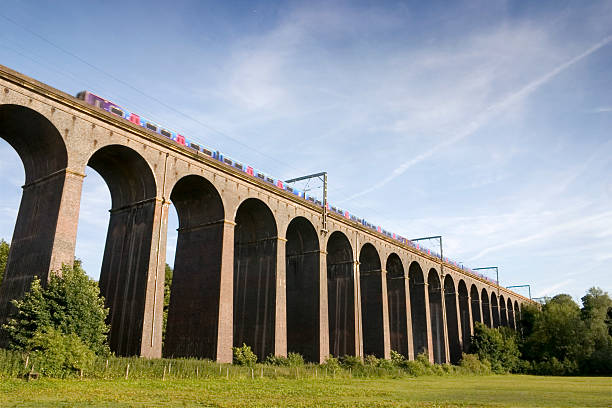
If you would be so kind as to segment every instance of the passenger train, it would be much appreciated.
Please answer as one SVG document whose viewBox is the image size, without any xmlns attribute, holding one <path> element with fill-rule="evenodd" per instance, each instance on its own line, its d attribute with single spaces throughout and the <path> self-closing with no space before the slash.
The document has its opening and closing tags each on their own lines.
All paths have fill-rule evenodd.
<svg viewBox="0 0 612 408">
<path fill-rule="evenodd" d="M 314 198 L 286 184 L 281 180 L 273 177 L 248 165 L 235 160 L 214 149 L 205 147 L 182 135 L 145 118 L 135 113 L 129 111 L 112 102 L 87 91 L 81 91 L 75 96 L 88 104 L 95 106 L 117 116 L 173 141 L 182 146 L 199 152 L 247 174 L 257 178 L 319 206 L 323 205 L 320 200 Z M 388 232 L 380 226 L 373 225 L 364 219 L 359 218 L 349 212 L 327 204 L 327 209 L 343 217 L 380 233 L 399 242 L 413 247 L 429 255 L 441 258 L 439 254 L 420 246 L 416 243 L 394 233 Z M 445 257 L 444 261 L 490 281 L 496 282 L 489 278 Z"/>
</svg>

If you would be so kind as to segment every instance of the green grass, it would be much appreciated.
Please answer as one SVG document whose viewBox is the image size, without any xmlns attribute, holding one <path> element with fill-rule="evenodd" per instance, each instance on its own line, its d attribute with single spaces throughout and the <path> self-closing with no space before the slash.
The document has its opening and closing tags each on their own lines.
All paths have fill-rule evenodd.
<svg viewBox="0 0 612 408">
<path fill-rule="evenodd" d="M 488 376 L 435 376 L 391 379 L 321 378 L 294 379 L 284 378 L 240 378 L 160 379 L 41 379 L 28 382 L 20 379 L 3 379 L 0 385 L 0 406 L 39 407 L 164 407 L 168 406 L 255 407 L 314 407 L 318 406 L 347 407 L 545 407 L 610 407 L 612 403 L 612 378 L 574 377 L 549 377 L 514 375 Z"/>
</svg>

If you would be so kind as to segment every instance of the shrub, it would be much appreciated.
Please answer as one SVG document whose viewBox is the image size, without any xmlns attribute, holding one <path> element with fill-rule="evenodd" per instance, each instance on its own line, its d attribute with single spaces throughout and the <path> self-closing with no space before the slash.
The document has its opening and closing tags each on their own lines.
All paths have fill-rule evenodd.
<svg viewBox="0 0 612 408">
<path fill-rule="evenodd" d="M 95 353 L 86 346 L 76 334 L 65 334 L 53 328 L 37 331 L 28 343 L 27 350 L 31 352 L 32 367 L 36 369 L 43 375 L 53 377 L 64 377 L 68 376 L 93 365 L 95 358 Z"/>
<path fill-rule="evenodd" d="M 104 300 L 100 295 L 98 284 L 88 277 L 77 259 L 73 267 L 63 266 L 60 275 L 52 274 L 47 287 L 43 288 L 40 279 L 36 278 L 32 282 L 30 290 L 21 300 L 12 300 L 17 311 L 3 328 L 7 332 L 11 348 L 23 351 L 37 332 L 49 332 L 55 330 L 67 335 L 73 334 L 79 337 L 86 346 L 97 354 L 102 355 L 108 355 L 107 334 L 109 329 L 105 322 L 108 311 L 104 306 Z"/>
<path fill-rule="evenodd" d="M 289 366 L 296 367 L 305 365 L 304 364 L 304 360 L 303 356 L 299 353 L 295 352 L 290 352 L 287 357 L 287 361 Z"/>
<path fill-rule="evenodd" d="M 372 355 L 367 355 L 364 360 L 364 364 L 367 366 L 371 366 L 375 367 L 379 365 L 379 360 L 376 356 Z"/>
<path fill-rule="evenodd" d="M 331 355 L 330 355 L 321 366 L 331 371 L 335 371 L 339 369 L 340 369 L 340 365 L 339 360 Z"/>
<path fill-rule="evenodd" d="M 481 361 L 476 354 L 469 354 L 463 353 L 462 358 L 460 362 L 460 367 L 462 371 L 468 374 L 482 375 L 486 375 L 491 374 L 491 364 L 487 361 Z"/>
<path fill-rule="evenodd" d="M 507 328 L 495 329 L 489 328 L 482 324 L 477 322 L 474 328 L 474 336 L 472 336 L 471 349 L 478 357 L 482 361 L 486 360 L 490 362 L 492 370 L 497 373 L 505 373 L 513 371 L 519 367 L 519 357 L 520 353 L 518 347 L 515 333 Z"/>
<path fill-rule="evenodd" d="M 255 353 L 250 349 L 252 348 L 244 343 L 243 342 L 243 346 L 239 347 L 233 347 L 233 363 L 237 365 L 246 366 L 251 367 L 255 365 L 257 361 L 257 357 Z"/>
<path fill-rule="evenodd" d="M 406 360 L 405 356 L 391 349 L 390 353 L 391 361 L 394 366 L 401 367 L 401 366 Z"/>
<path fill-rule="evenodd" d="M 272 354 L 267 356 L 264 362 L 264 363 L 268 365 L 279 366 L 289 366 L 289 362 L 287 358 L 282 356 L 277 356 Z"/>
<path fill-rule="evenodd" d="M 340 364 L 342 368 L 349 369 L 356 369 L 363 368 L 363 363 L 360 357 L 355 356 L 345 355 L 339 359 Z"/>
</svg>

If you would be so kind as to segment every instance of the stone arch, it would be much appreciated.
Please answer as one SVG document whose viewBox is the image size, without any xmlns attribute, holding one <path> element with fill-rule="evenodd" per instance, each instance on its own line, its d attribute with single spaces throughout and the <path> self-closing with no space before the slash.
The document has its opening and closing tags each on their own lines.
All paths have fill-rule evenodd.
<svg viewBox="0 0 612 408">
<path fill-rule="evenodd" d="M 382 274 L 380 258 L 376 249 L 371 243 L 365 243 L 360 250 L 359 261 L 359 267 L 361 302 L 361 307 L 364 355 L 374 355 L 380 358 L 384 358 L 384 340 L 383 309 Z"/>
<path fill-rule="evenodd" d="M 411 313 L 413 340 L 413 348 L 415 356 L 423 352 L 428 353 L 428 335 L 426 285 L 423 272 L 418 262 L 414 261 L 410 264 L 409 271 L 409 285 L 410 291 Z"/>
<path fill-rule="evenodd" d="M 442 289 L 440 279 L 436 270 L 432 268 L 429 272 L 428 277 L 428 291 L 429 297 L 430 319 L 434 362 L 439 364 L 446 363 L 443 314 L 442 307 Z"/>
<path fill-rule="evenodd" d="M 461 340 L 459 336 L 459 327 L 457 303 L 458 303 L 458 294 L 455 288 L 454 282 L 450 274 L 446 274 L 444 278 L 445 311 L 446 315 L 447 331 L 449 347 L 450 362 L 454 364 L 459 362 L 461 358 Z"/>
<path fill-rule="evenodd" d="M 471 305 L 472 313 L 472 323 L 474 327 L 477 322 L 483 323 L 481 312 L 481 308 L 480 295 L 477 286 L 474 284 L 472 284 L 470 290 Z"/>
<path fill-rule="evenodd" d="M 60 269 L 62 263 L 71 264 L 74 258 L 74 248 L 80 196 L 83 175 L 67 171 L 68 159 L 67 148 L 59 131 L 46 117 L 34 110 L 23 106 L 3 103 L 0 107 L 0 138 L 4 139 L 18 154 L 24 166 L 25 181 L 0 294 L 0 326 L 12 309 L 11 300 L 20 298 L 29 289 L 34 276 L 38 276 L 45 284 L 50 270 Z"/>
<path fill-rule="evenodd" d="M 520 330 L 521 328 L 521 312 L 518 301 L 515 300 L 514 303 L 514 312 L 515 326 L 517 330 Z"/>
<path fill-rule="evenodd" d="M 483 324 L 484 324 L 489 327 L 492 327 L 491 322 L 491 312 L 489 302 L 489 297 L 487 292 L 485 288 L 483 288 L 481 292 L 481 299 L 483 319 Z"/>
<path fill-rule="evenodd" d="M 508 297 L 507 300 L 507 305 L 506 309 L 508 314 L 508 326 L 513 329 L 516 329 L 513 306 L 510 297 Z"/>
<path fill-rule="evenodd" d="M 306 360 L 315 362 L 319 361 L 320 318 L 319 307 L 320 298 L 319 294 L 320 284 L 320 255 L 318 235 L 310 221 L 303 217 L 298 216 L 289 223 L 286 234 L 286 296 L 287 318 L 287 351 L 292 352 L 297 352 L 303 355 Z"/>
<path fill-rule="evenodd" d="M 154 237 L 154 222 L 159 205 L 156 195 L 157 187 L 154 175 L 148 163 L 139 153 L 128 147 L 120 145 L 107 145 L 97 150 L 90 156 L 87 165 L 100 174 L 109 188 L 111 199 L 110 218 L 100 276 L 100 290 L 110 310 L 108 320 L 110 324 L 109 343 L 111 350 L 120 355 L 141 355 L 145 332 L 153 333 L 157 328 L 147 326 L 157 323 L 146 321 L 156 313 L 147 309 L 147 296 L 155 298 L 154 290 L 147 287 L 151 276 L 157 277 L 156 253 L 157 249 L 154 244 L 158 238 Z"/>
<path fill-rule="evenodd" d="M 499 311 L 498 298 L 496 294 L 492 290 L 491 295 L 491 303 L 492 323 L 492 327 L 496 328 L 500 326 L 500 315 Z"/>
<path fill-rule="evenodd" d="M 399 256 L 395 253 L 391 253 L 388 257 L 386 262 L 388 307 L 390 338 L 390 348 L 395 351 L 407 357 L 409 356 L 408 337 L 408 327 L 406 295 L 406 279 L 402 262 Z"/>
<path fill-rule="evenodd" d="M 467 287 L 464 280 L 460 278 L 458 285 L 458 298 L 460 321 L 461 329 L 462 351 L 466 353 L 469 349 L 471 331 L 469 307 L 469 298 L 468 294 Z"/>
<path fill-rule="evenodd" d="M 327 242 L 327 266 L 328 300 L 329 344 L 329 353 L 335 356 L 356 355 L 355 338 L 355 295 L 353 251 L 349 240 L 341 231 L 335 231 L 330 236 Z"/>
<path fill-rule="evenodd" d="M 500 325 L 506 327 L 508 327 L 508 321 L 506 307 L 506 303 L 505 299 L 503 295 L 500 295 L 499 301 L 500 321 Z"/>
<path fill-rule="evenodd" d="M 260 360 L 275 352 L 276 292 L 277 226 L 273 213 L 266 204 L 255 198 L 248 198 L 242 202 L 236 210 L 234 240 L 234 275 L 233 340 L 234 346 L 249 345 Z"/>
<path fill-rule="evenodd" d="M 163 352 L 165 356 L 184 357 L 216 358 L 219 320 L 219 307 L 221 296 L 222 257 L 225 225 L 223 203 L 218 191 L 208 180 L 198 175 L 187 175 L 178 180 L 171 190 L 170 198 L 176 209 L 179 223 L 173 278 L 172 282 L 166 335 Z"/>
</svg>

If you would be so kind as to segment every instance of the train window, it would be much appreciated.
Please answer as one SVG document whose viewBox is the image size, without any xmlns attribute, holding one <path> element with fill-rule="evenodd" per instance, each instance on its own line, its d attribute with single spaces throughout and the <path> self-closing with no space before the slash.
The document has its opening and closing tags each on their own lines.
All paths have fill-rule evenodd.
<svg viewBox="0 0 612 408">
<path fill-rule="evenodd" d="M 293 192 L 293 188 L 292 188 L 288 186 L 286 186 L 286 190 L 290 192 Z"/>
<path fill-rule="evenodd" d="M 235 163 L 235 165 L 234 163 L 235 167 L 239 169 L 239 170 L 243 170 L 243 165 L 239 163 Z"/>
<path fill-rule="evenodd" d="M 202 152 L 210 156 L 212 156 L 212 152 L 209 150 L 204 148 L 203 147 Z"/>
<path fill-rule="evenodd" d="M 111 106 L 110 110 L 111 112 L 112 113 L 119 116 L 123 116 L 123 111 L 120 110 L 120 109 Z"/>
<path fill-rule="evenodd" d="M 198 145 L 194 143 L 190 143 L 189 147 L 191 147 L 191 148 L 199 151 L 200 149 L 199 145 Z"/>
<path fill-rule="evenodd" d="M 223 159 L 224 163 L 231 165 L 233 164 L 232 160 L 228 158 L 225 158 Z"/>
<path fill-rule="evenodd" d="M 266 177 L 266 181 L 271 182 L 269 183 L 274 183 L 274 179 L 269 177 Z"/>
<path fill-rule="evenodd" d="M 261 179 L 265 179 L 265 178 L 264 174 L 257 172 L 256 176 Z"/>
<path fill-rule="evenodd" d="M 164 129 L 161 129 L 160 133 L 164 136 L 169 138 L 173 137 L 172 136 L 171 132 L 168 131 Z"/>
<path fill-rule="evenodd" d="M 157 131 L 157 126 L 156 126 L 152 124 L 147 122 L 146 124 L 146 128 L 155 132 Z"/>
</svg>

